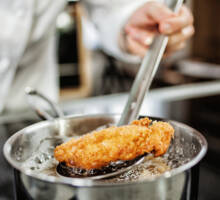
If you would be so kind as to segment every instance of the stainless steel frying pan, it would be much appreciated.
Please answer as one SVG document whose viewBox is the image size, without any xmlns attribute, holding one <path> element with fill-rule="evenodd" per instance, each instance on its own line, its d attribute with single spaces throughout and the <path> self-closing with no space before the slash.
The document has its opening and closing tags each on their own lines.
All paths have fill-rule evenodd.
<svg viewBox="0 0 220 200">
<path fill-rule="evenodd" d="M 198 164 L 205 154 L 207 149 L 207 143 L 205 139 L 199 132 L 188 126 L 178 122 L 168 120 L 175 129 L 175 136 L 170 148 L 166 155 L 168 160 L 172 163 L 172 169 L 163 174 L 159 177 L 152 177 L 151 179 L 129 180 L 122 182 L 117 182 L 113 183 L 105 180 L 93 180 L 59 177 L 56 173 L 55 169 L 57 164 L 53 157 L 53 151 L 56 145 L 60 144 L 73 136 L 77 137 L 95 129 L 101 126 L 118 123 L 120 115 L 111 115 L 106 115 L 70 116 L 59 118 L 53 121 L 45 121 L 37 123 L 18 132 L 8 139 L 4 146 L 4 154 L 9 163 L 16 169 L 17 177 L 20 179 L 21 185 L 28 194 L 35 199 L 77 199 L 82 200 L 87 199 L 96 200 L 111 199 L 115 200 L 140 199 L 151 199 L 149 200 L 168 199 L 174 200 L 183 199 L 196 199 L 197 195 L 198 179 Z"/>
</svg>

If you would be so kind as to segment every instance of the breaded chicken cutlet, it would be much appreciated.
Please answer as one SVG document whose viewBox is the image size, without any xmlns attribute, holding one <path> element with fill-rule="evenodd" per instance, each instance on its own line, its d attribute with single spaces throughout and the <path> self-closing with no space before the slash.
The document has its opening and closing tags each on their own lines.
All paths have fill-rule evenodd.
<svg viewBox="0 0 220 200">
<path fill-rule="evenodd" d="M 139 156 L 152 152 L 155 156 L 159 156 L 164 154 L 167 150 L 169 146 L 171 139 L 174 134 L 174 129 L 169 123 L 160 121 L 156 121 L 151 124 L 151 120 L 147 118 L 142 119 L 133 121 L 130 125 L 127 125 L 119 127 L 112 127 L 97 131 L 94 131 L 83 136 L 77 139 L 73 139 L 56 147 L 54 151 L 54 156 L 60 163 L 64 162 L 69 167 L 75 167 L 88 170 L 94 169 L 98 169 L 108 165 L 111 161 L 112 162 L 120 160 L 125 161 L 134 159 Z"/>
</svg>

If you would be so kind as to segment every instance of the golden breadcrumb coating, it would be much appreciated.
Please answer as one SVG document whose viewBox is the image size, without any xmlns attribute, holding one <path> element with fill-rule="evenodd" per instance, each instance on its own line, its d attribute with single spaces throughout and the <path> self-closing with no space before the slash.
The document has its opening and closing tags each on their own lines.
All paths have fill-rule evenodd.
<svg viewBox="0 0 220 200">
<path fill-rule="evenodd" d="M 174 134 L 174 129 L 169 123 L 160 121 L 158 122 L 154 122 L 150 125 L 151 121 L 147 118 L 143 118 L 145 119 L 135 120 L 129 125 L 118 127 L 112 127 L 97 131 L 92 132 L 85 135 L 77 139 L 73 139 L 56 147 L 54 151 L 54 155 L 56 159 L 60 162 L 65 162 L 67 166 L 72 167 L 76 167 L 89 170 L 92 169 L 98 169 L 104 166 L 107 166 L 111 161 L 124 160 L 131 160 L 143 154 L 153 152 L 155 156 L 159 156 L 165 153 L 169 146 L 171 139 Z"/>
</svg>

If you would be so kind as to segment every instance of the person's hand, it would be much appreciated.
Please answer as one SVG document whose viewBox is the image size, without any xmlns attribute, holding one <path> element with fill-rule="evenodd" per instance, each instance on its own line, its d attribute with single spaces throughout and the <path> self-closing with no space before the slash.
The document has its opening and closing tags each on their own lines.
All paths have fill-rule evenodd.
<svg viewBox="0 0 220 200">
<path fill-rule="evenodd" d="M 131 54 L 139 56 L 143 58 L 146 52 L 152 42 L 154 35 L 159 33 L 169 36 L 169 41 L 164 55 L 169 55 L 174 52 L 183 48 L 185 45 L 186 40 L 190 38 L 194 33 L 193 21 L 193 17 L 191 13 L 187 7 L 182 6 L 178 14 L 173 13 L 171 10 L 161 3 L 157 2 L 148 2 L 134 12 L 124 27 L 124 29 L 121 34 L 120 43 L 123 50 Z"/>
</svg>

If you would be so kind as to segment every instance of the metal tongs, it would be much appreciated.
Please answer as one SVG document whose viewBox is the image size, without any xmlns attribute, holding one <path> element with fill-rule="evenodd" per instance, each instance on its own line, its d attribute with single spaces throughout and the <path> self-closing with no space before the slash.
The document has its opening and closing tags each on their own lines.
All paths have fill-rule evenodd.
<svg viewBox="0 0 220 200">
<path fill-rule="evenodd" d="M 139 112 L 145 95 L 148 91 L 158 68 L 166 47 L 168 41 L 168 37 L 163 35 L 157 35 L 154 39 L 152 44 L 149 48 L 141 64 L 140 68 L 132 86 L 130 94 L 127 102 L 117 126 L 127 125 L 132 121 L 138 118 Z M 58 117 L 62 118 L 63 114 L 59 107 L 43 95 L 37 91 L 31 88 L 27 88 L 26 93 L 29 97 L 35 96 L 47 102 Z M 131 165 L 125 167 L 114 172 L 109 173 L 101 175 L 97 175 L 89 178 L 90 179 L 102 179 L 118 175 L 123 173 L 138 165 L 144 161 L 144 157 L 140 157 L 140 159 L 136 159 L 136 161 Z M 175 12 L 178 12 L 184 0 L 165 0 L 165 4 L 172 10 Z M 48 113 L 41 108 L 38 107 L 30 101 L 29 102 L 31 106 L 37 113 L 41 118 L 48 119 L 50 120 L 54 118 Z"/>
</svg>

